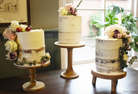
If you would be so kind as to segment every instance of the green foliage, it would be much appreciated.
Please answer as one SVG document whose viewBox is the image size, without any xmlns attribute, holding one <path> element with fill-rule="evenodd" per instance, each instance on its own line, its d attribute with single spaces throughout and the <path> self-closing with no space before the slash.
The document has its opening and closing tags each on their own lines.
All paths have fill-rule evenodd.
<svg viewBox="0 0 138 94">
<path fill-rule="evenodd" d="M 121 18 L 122 22 L 121 25 L 125 27 L 130 33 L 131 33 L 135 32 L 133 33 L 138 34 L 137 29 L 138 29 L 136 23 L 138 19 L 138 17 L 134 17 L 131 12 L 129 15 L 123 13 L 123 16 Z"/>
<path fill-rule="evenodd" d="M 105 17 L 106 17 L 105 20 L 105 22 L 98 21 L 97 19 L 92 19 L 92 24 L 96 26 L 97 28 L 101 28 L 106 27 L 111 25 L 118 24 L 119 23 L 119 19 L 117 18 L 117 14 L 124 12 L 124 9 L 116 5 L 112 5 L 107 7 L 109 8 L 107 9 Z"/>
</svg>

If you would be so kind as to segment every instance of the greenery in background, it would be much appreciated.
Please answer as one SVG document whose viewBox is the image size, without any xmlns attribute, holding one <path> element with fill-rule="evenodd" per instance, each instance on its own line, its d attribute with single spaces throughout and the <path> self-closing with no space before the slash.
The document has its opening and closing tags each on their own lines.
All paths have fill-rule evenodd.
<svg viewBox="0 0 138 94">
<path fill-rule="evenodd" d="M 96 34 L 96 36 L 100 36 L 101 34 L 101 28 L 98 28 L 90 22 L 92 21 L 90 20 L 94 19 L 100 22 L 102 21 L 101 17 L 102 15 L 100 11 L 99 13 L 98 13 L 95 15 L 91 15 L 89 22 L 89 29 L 90 27 L 89 35 L 90 37 L 94 37 Z M 94 31 L 95 28 L 97 31 Z"/>
<path fill-rule="evenodd" d="M 120 19 L 121 21 L 121 23 L 120 24 L 126 28 L 128 33 L 131 33 L 133 40 L 134 41 L 130 43 L 130 45 L 133 49 L 134 51 L 138 52 L 138 28 L 136 24 L 137 20 L 138 22 L 138 17 L 134 17 L 132 13 L 128 14 L 126 14 L 123 8 L 113 4 L 113 5 L 107 7 L 105 22 L 102 22 L 96 19 L 92 19 L 91 21 L 92 25 L 94 25 L 98 28 L 100 29 L 101 28 L 116 24 L 119 24 L 119 18 L 117 17 L 119 13 L 120 14 L 122 15 Z M 101 19 L 100 17 L 99 19 Z"/>
<path fill-rule="evenodd" d="M 134 51 L 138 52 L 138 35 L 137 28 L 138 30 L 136 23 L 138 19 L 138 17 L 134 17 L 132 13 L 128 14 L 127 15 L 123 8 L 116 5 L 110 5 L 112 6 L 108 6 L 107 9 L 105 17 L 106 17 L 105 20 L 105 22 L 100 21 L 96 19 L 95 18 L 91 20 L 92 25 L 94 25 L 98 28 L 101 28 L 106 27 L 112 25 L 119 24 L 125 27 L 127 31 L 126 33 L 129 34 L 129 32 L 132 36 L 132 40 L 133 38 L 132 43 L 131 41 L 128 45 L 128 40 L 127 38 L 123 38 L 123 40 L 124 46 L 120 47 L 119 58 L 120 56 L 120 63 L 121 61 L 120 65 L 122 70 L 123 68 L 127 67 L 127 63 L 126 65 L 127 60 L 124 60 L 124 55 L 129 53 L 127 52 L 132 49 L 131 48 L 133 48 Z M 128 61 L 129 65 L 131 65 L 137 57 L 136 56 L 132 56 L 134 57 L 131 57 L 130 61 Z M 120 15 L 121 13 L 121 17 L 120 19 L 117 17 L 119 13 Z M 132 47 L 129 49 L 126 48 L 130 48 L 128 47 Z"/>
</svg>

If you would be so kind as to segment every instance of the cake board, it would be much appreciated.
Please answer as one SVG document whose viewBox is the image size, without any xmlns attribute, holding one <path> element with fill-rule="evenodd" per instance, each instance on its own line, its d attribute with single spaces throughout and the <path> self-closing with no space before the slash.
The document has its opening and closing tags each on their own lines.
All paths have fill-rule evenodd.
<svg viewBox="0 0 138 94">
<path fill-rule="evenodd" d="M 96 70 L 96 66 L 95 68 L 91 69 L 91 73 L 93 76 L 92 80 L 92 84 L 95 85 L 96 83 L 96 81 L 97 77 L 105 79 L 111 80 L 111 91 L 115 92 L 116 90 L 116 86 L 118 82 L 118 79 L 124 78 L 126 76 L 127 72 L 126 70 L 121 71 L 123 72 L 117 73 L 105 73 L 99 72 Z"/>
<path fill-rule="evenodd" d="M 50 60 L 48 61 L 42 65 L 40 64 L 41 65 L 32 66 L 28 66 L 18 65 L 14 63 L 14 66 L 21 69 L 29 69 L 29 74 L 30 72 L 29 78 L 30 76 L 30 82 L 27 82 L 22 85 L 22 89 L 25 91 L 30 92 L 36 92 L 41 90 L 45 88 L 45 84 L 43 82 L 39 81 L 37 81 L 35 80 L 36 76 L 36 69 L 38 68 L 42 68 L 48 66 L 50 64 Z"/>
<path fill-rule="evenodd" d="M 79 77 L 79 74 L 74 71 L 72 65 L 72 56 L 73 48 L 75 48 L 84 47 L 85 45 L 86 44 L 82 42 L 79 44 L 72 44 L 74 45 L 70 44 L 60 44 L 58 41 L 53 44 L 56 46 L 62 48 L 67 48 L 68 58 L 68 65 L 66 71 L 61 73 L 60 77 L 61 75 L 61 77 L 71 79 Z"/>
</svg>

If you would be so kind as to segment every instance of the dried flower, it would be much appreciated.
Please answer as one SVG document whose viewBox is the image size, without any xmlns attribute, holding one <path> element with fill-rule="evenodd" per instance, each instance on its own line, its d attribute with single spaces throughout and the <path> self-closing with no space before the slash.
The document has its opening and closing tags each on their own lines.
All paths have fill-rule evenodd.
<svg viewBox="0 0 138 94">
<path fill-rule="evenodd" d="M 13 52 L 13 53 L 8 52 L 7 56 L 6 54 L 7 58 L 5 59 L 9 60 L 13 61 L 11 60 L 16 60 L 17 58 L 17 52 Z"/>
</svg>

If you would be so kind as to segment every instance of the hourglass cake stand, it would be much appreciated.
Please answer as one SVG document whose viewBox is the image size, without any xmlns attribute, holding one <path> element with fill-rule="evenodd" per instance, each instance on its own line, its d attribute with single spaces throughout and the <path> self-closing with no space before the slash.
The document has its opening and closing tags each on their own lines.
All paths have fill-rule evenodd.
<svg viewBox="0 0 138 94">
<path fill-rule="evenodd" d="M 85 46 L 85 44 L 83 42 L 79 44 L 69 45 L 71 44 L 61 44 L 58 42 L 53 43 L 55 44 L 55 46 L 63 48 L 67 48 L 68 54 L 68 63 L 67 70 L 66 71 L 61 73 L 61 77 L 66 78 L 70 78 L 68 79 L 74 78 L 76 78 L 80 75 L 78 74 L 73 70 L 72 63 L 72 56 L 73 48 L 76 48 Z"/>
<path fill-rule="evenodd" d="M 30 92 L 34 92 L 42 90 L 45 86 L 43 82 L 37 81 L 35 80 L 36 76 L 35 72 L 36 74 L 36 71 L 37 68 L 42 68 L 48 66 L 50 64 L 50 60 L 48 61 L 42 65 L 40 64 L 41 65 L 32 66 L 28 66 L 18 65 L 14 63 L 14 66 L 21 69 L 29 69 L 30 75 L 31 76 L 29 76 L 31 80 L 29 81 L 31 82 L 27 82 L 22 85 L 22 89 L 25 91 Z"/>
</svg>

